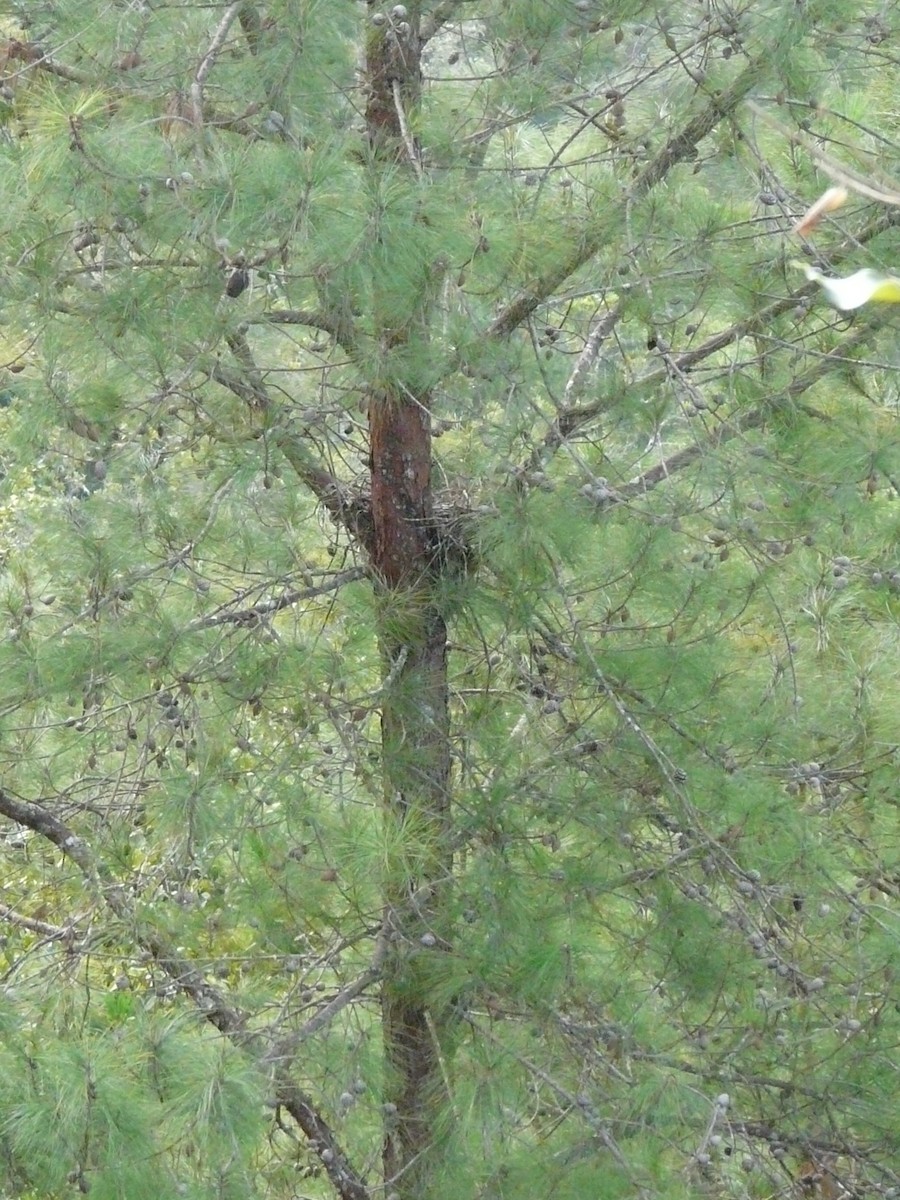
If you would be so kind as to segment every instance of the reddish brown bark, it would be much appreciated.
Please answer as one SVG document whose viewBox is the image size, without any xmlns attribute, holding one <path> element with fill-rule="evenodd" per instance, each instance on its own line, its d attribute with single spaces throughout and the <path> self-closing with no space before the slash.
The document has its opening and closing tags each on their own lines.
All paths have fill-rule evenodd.
<svg viewBox="0 0 900 1200">
<path fill-rule="evenodd" d="M 422 1197 L 429 1175 L 435 1106 L 440 1097 L 439 1014 L 432 1011 L 418 973 L 422 954 L 438 952 L 446 932 L 441 916 L 441 890 L 449 876 L 449 723 L 446 625 L 435 596 L 432 538 L 431 438 L 426 407 L 409 399 L 375 400 L 370 406 L 372 477 L 373 562 L 383 588 L 380 636 L 386 682 L 382 713 L 383 780 L 389 845 L 414 838 L 414 853 L 400 854 L 387 868 L 384 897 L 387 920 L 395 938 L 383 972 L 382 1007 L 387 1102 L 392 1115 L 386 1128 L 383 1162 L 387 1188 L 403 1197 Z M 421 865 L 416 877 L 408 873 L 409 860 Z"/>
<path fill-rule="evenodd" d="M 441 953 L 449 932 L 442 917 L 442 899 L 451 869 L 449 814 L 450 753 L 446 626 L 436 585 L 439 566 L 434 546 L 430 397 L 417 394 L 412 381 L 398 378 L 369 397 L 371 472 L 372 563 L 380 589 L 379 637 L 383 663 L 382 756 L 386 845 L 400 848 L 387 863 L 384 884 L 384 907 L 391 939 L 383 970 L 382 1013 L 384 1047 L 386 1120 L 383 1159 L 386 1192 L 407 1200 L 424 1200 L 434 1179 L 435 1118 L 442 1087 L 440 1042 L 443 1020 L 430 1002 L 422 955 Z M 417 168 L 410 118 L 419 99 L 420 76 L 417 3 L 372 15 L 367 41 L 367 127 L 369 144 L 378 157 Z M 384 347 L 402 348 L 414 326 L 418 336 L 427 336 L 428 302 L 426 295 L 403 329 L 382 328 L 372 331 Z"/>
<path fill-rule="evenodd" d="M 424 583 L 430 567 L 429 554 L 431 516 L 431 439 L 428 414 L 424 407 L 406 398 L 400 399 L 374 399 L 370 404 L 371 495 L 375 545 L 374 562 L 381 579 L 388 588 L 411 587 Z"/>
</svg>

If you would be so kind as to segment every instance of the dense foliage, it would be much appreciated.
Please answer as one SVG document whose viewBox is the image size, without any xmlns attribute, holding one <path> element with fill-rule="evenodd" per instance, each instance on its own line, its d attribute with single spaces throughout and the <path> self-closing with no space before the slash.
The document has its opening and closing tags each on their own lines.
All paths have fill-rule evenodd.
<svg viewBox="0 0 900 1200">
<path fill-rule="evenodd" d="M 896 272 L 894 207 L 858 194 L 802 237 L 794 223 L 836 172 L 899 192 L 894 6 L 774 0 L 657 5 L 639 0 L 451 0 L 382 8 L 343 0 L 194 3 L 9 0 L 0 7 L 0 194 L 3 288 L 0 304 L 0 922 L 0 1189 L 8 1198 L 441 1197 L 892 1197 L 900 1183 L 898 1113 L 898 610 L 900 606 L 897 315 L 888 307 L 836 314 L 792 263 L 843 276 L 862 266 Z"/>
</svg>

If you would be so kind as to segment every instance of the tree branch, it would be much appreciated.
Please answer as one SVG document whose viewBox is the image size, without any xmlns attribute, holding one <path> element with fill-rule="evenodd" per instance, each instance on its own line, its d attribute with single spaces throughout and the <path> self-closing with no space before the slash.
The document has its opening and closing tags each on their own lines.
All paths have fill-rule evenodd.
<svg viewBox="0 0 900 1200">
<path fill-rule="evenodd" d="M 209 45 L 197 68 L 190 90 L 194 123 L 199 127 L 203 124 L 203 88 L 206 80 L 224 43 L 233 22 L 243 7 L 243 0 L 237 0 L 226 9 Z"/>
<path fill-rule="evenodd" d="M 419 182 L 423 179 L 423 171 L 416 145 L 410 133 L 403 105 L 403 100 L 400 81 L 394 78 L 391 84 L 392 92 L 399 128 L 409 161 Z"/>
<path fill-rule="evenodd" d="M 339 524 L 355 537 L 368 549 L 371 545 L 372 529 L 370 506 L 368 498 L 353 495 L 347 486 L 311 456 L 304 441 L 288 427 L 281 427 L 274 432 L 273 439 L 299 477 Z M 244 369 L 242 374 L 218 362 L 200 367 L 210 379 L 220 384 L 253 408 L 268 409 L 272 406 L 270 395 L 244 335 L 239 333 L 229 335 L 228 342 Z"/>
<path fill-rule="evenodd" d="M 325 1027 L 349 1004 L 382 976 L 382 966 L 388 950 L 388 942 L 386 933 L 383 928 L 376 942 L 376 948 L 370 966 L 354 980 L 343 988 L 296 1031 L 274 1046 L 268 1057 L 270 1061 L 277 1062 L 292 1058 L 300 1044 Z"/>
<path fill-rule="evenodd" d="M 674 135 L 634 181 L 617 206 L 616 212 L 623 211 L 654 188 L 678 162 L 692 154 L 698 143 L 711 132 L 723 118 L 733 112 L 757 82 L 764 70 L 764 60 L 752 60 L 729 87 L 723 92 L 710 98 L 707 106 L 678 133 Z M 588 262 L 610 239 L 610 218 L 605 212 L 566 257 L 502 310 L 486 331 L 489 337 L 506 337 L 534 312 L 565 280 Z"/>
<path fill-rule="evenodd" d="M 684 373 L 718 352 L 743 339 L 764 332 L 776 318 L 795 308 L 799 300 L 815 292 L 817 284 L 807 284 L 796 291 L 773 301 L 751 316 L 711 336 L 698 346 L 668 357 L 667 361 L 629 384 L 629 393 L 633 398 L 637 391 L 645 394 L 666 381 L 673 372 Z M 545 466 L 554 452 L 587 423 L 610 410 L 611 395 L 604 395 L 585 405 L 568 404 L 561 409 L 545 434 L 541 448 L 533 451 L 530 467 Z M 836 267 L 854 251 L 897 224 L 896 214 L 889 213 L 873 221 L 855 237 L 846 239 L 831 256 L 831 264 Z M 583 358 L 588 353 L 591 342 L 590 336 L 567 384 L 565 396 L 574 400 L 582 389 L 584 377 L 579 375 Z M 592 332 L 591 337 L 600 335 L 597 349 L 618 320 L 619 310 L 615 309 L 600 319 Z M 669 461 L 681 463 L 686 451 L 680 451 Z M 745 423 L 736 432 L 752 427 Z M 603 327 L 606 320 L 611 322 L 607 329 Z"/>
<path fill-rule="evenodd" d="M 348 583 L 365 578 L 368 572 L 363 568 L 352 568 L 335 575 L 325 583 L 306 588 L 287 591 L 280 596 L 260 602 L 248 608 L 235 611 L 227 608 L 222 611 L 198 618 L 188 624 L 188 632 L 228 624 L 243 625 L 252 624 L 298 603 L 336 590 Z"/>
<path fill-rule="evenodd" d="M 0 918 L 4 919 L 15 925 L 32 932 L 39 934 L 48 939 L 57 940 L 74 937 L 77 932 L 74 923 L 63 926 L 56 926 L 35 918 L 28 917 L 7 905 L 0 903 Z"/>
<path fill-rule="evenodd" d="M 71 82 L 84 86 L 95 86 L 97 82 L 96 76 L 59 64 L 42 51 L 36 43 L 24 42 L 17 39 L 11 39 L 7 49 L 9 59 L 23 62 L 27 65 L 7 78 L 13 80 L 31 68 L 37 68 Z"/>
<path fill-rule="evenodd" d="M 348 330 L 346 322 L 322 313 L 300 310 L 275 310 L 255 319 L 250 319 L 247 324 L 277 324 L 300 325 L 320 330 L 327 333 L 349 354 L 353 354 L 355 350 L 352 331 Z"/>
<path fill-rule="evenodd" d="M 840 348 L 825 356 L 808 371 L 795 379 L 780 393 L 775 395 L 763 406 L 719 425 L 704 442 L 685 447 L 616 490 L 615 496 L 610 497 L 610 504 L 620 503 L 650 491 L 671 475 L 687 468 L 712 449 L 754 428 L 761 428 L 777 405 L 786 400 L 795 400 L 822 378 L 836 368 L 853 361 L 852 352 L 866 345 L 887 320 L 879 313 L 865 326 L 848 337 Z M 822 416 L 809 409 L 810 415 Z"/>
<path fill-rule="evenodd" d="M 106 865 L 96 858 L 87 843 L 41 805 L 20 800 L 0 789 L 0 813 L 49 840 L 77 865 L 85 880 L 131 933 L 137 946 L 150 956 L 176 987 L 192 1001 L 201 1015 L 242 1049 L 251 1053 L 261 1070 L 266 1067 L 266 1054 L 261 1035 L 248 1030 L 249 1014 L 229 1004 L 218 990 L 208 982 L 194 965 L 180 955 L 139 917 L 124 888 L 115 881 Z M 362 1179 L 353 1169 L 334 1132 L 311 1101 L 289 1076 L 287 1064 L 283 1064 L 276 1073 L 274 1101 L 289 1112 L 308 1139 L 341 1200 L 370 1200 L 368 1189 Z"/>
<path fill-rule="evenodd" d="M 707 339 L 699 345 L 674 357 L 674 364 L 681 370 L 687 370 L 728 346 L 747 337 L 765 331 L 774 319 L 795 308 L 799 300 L 814 293 L 818 285 L 812 283 L 804 285 L 796 291 L 772 302 L 747 319 L 737 322 Z M 874 220 L 858 234 L 845 240 L 830 256 L 830 264 L 835 267 L 880 234 L 897 225 L 897 214 L 887 213 Z M 634 385 L 643 389 L 663 382 L 667 375 L 667 368 L 663 366 L 641 377 Z"/>
<path fill-rule="evenodd" d="M 560 419 L 564 420 L 565 414 L 573 411 L 575 398 L 583 390 L 589 371 L 597 357 L 603 344 L 621 317 L 621 305 L 607 311 L 595 322 L 565 386 L 564 393 L 565 405 Z M 566 436 L 560 428 L 561 440 Z"/>
</svg>

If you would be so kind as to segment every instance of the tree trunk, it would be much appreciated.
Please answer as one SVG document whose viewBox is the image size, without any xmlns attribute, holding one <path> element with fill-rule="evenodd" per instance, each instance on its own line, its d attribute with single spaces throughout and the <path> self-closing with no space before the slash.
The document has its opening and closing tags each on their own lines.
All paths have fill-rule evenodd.
<svg viewBox="0 0 900 1200">
<path fill-rule="evenodd" d="M 379 637 L 383 663 L 382 738 L 385 836 L 388 849 L 383 900 L 392 945 L 385 964 L 382 992 L 386 1114 L 383 1161 L 386 1194 L 416 1200 L 427 1194 L 433 1174 L 434 1117 L 441 1095 L 441 1015 L 429 1006 L 425 964 L 447 944 L 447 923 L 440 910 L 451 870 L 449 782 L 450 770 L 446 624 L 435 585 L 440 567 L 435 551 L 431 481 L 430 397 L 405 386 L 389 385 L 369 396 L 373 539 L 372 558 L 380 589 Z M 409 16 L 394 8 L 384 23 L 373 23 L 367 38 L 367 127 L 369 144 L 378 157 L 418 166 L 408 119 L 419 99 L 418 5 L 409 4 Z M 384 346 L 392 350 L 407 343 L 412 325 L 427 338 L 428 303 L 426 295 L 407 328 L 378 328 L 375 332 Z"/>
<path fill-rule="evenodd" d="M 384 900 L 393 945 L 385 967 L 382 1004 L 388 1122 L 383 1146 L 386 1187 L 401 1196 L 422 1197 L 426 1186 L 434 1111 L 440 1091 L 439 1015 L 428 1010 L 427 984 L 422 978 L 423 956 L 439 953 L 448 933 L 439 909 L 451 868 L 449 816 L 449 722 L 446 625 L 434 592 L 430 464 L 431 437 L 425 405 L 394 396 L 374 400 L 370 406 L 374 562 L 382 590 L 379 630 L 384 666 L 382 737 L 386 841 L 389 848 Z"/>
</svg>

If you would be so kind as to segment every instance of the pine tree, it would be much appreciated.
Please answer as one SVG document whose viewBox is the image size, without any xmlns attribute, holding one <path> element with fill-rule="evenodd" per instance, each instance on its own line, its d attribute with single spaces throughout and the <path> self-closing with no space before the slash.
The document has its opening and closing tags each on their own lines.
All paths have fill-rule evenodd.
<svg viewBox="0 0 900 1200">
<path fill-rule="evenodd" d="M 894 1195 L 900 1130 L 891 1109 L 897 1036 L 896 617 L 897 380 L 891 307 L 836 315 L 793 263 L 829 274 L 890 263 L 894 208 L 861 195 L 799 234 L 795 222 L 834 174 L 892 188 L 891 18 L 827 4 L 653 7 L 633 0 L 325 5 L 288 0 L 172 6 L 8 3 L 0 27 L 4 289 L 2 305 L 2 854 L 5 975 L 0 1010 L 0 1171 L 8 1197 L 439 1197 L 762 1195 Z"/>
</svg>

